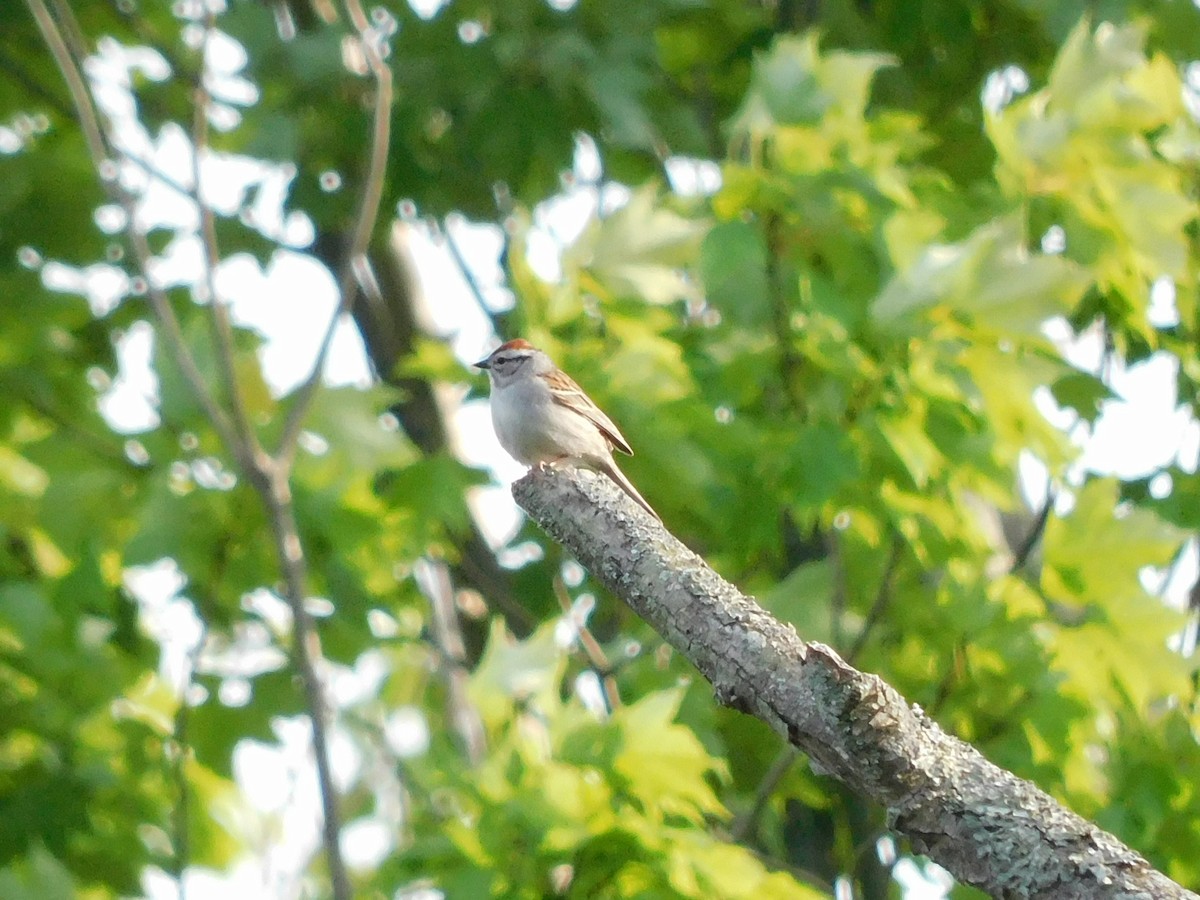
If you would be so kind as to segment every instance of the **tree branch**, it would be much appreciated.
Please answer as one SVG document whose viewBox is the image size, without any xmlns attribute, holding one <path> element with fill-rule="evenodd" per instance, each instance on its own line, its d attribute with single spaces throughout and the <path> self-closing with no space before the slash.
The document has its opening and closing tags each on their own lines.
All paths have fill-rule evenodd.
<svg viewBox="0 0 1200 900">
<path fill-rule="evenodd" d="M 788 744 L 781 749 L 760 781 L 750 807 L 734 819 L 730 827 L 730 836 L 734 842 L 741 843 L 748 839 L 757 826 L 758 820 L 775 790 L 787 775 L 799 755 L 799 751 L 792 745 Z"/>
<path fill-rule="evenodd" d="M 584 622 L 575 620 L 572 602 L 563 579 L 556 575 L 553 580 L 553 590 L 564 615 L 572 624 L 576 632 L 578 641 L 594 672 L 601 682 L 610 714 L 621 707 L 619 689 L 613 672 L 613 668 L 601 646 Z"/>
<path fill-rule="evenodd" d="M 176 791 L 176 804 L 172 812 L 172 844 L 171 873 L 175 879 L 178 900 L 187 900 L 186 872 L 191 860 L 190 809 L 191 801 L 187 767 L 192 751 L 190 744 L 189 730 L 191 709 L 190 690 L 195 681 L 200 659 L 207 642 L 207 625 L 202 621 L 202 630 L 198 639 L 187 655 L 184 681 L 179 688 L 179 705 L 174 716 L 173 733 L 170 740 L 171 777 Z"/>
<path fill-rule="evenodd" d="M 207 53 L 215 26 L 215 15 L 209 10 L 205 16 L 199 52 L 200 61 L 193 93 L 192 160 L 193 190 L 191 198 L 197 207 L 202 255 L 202 275 L 208 302 L 213 334 L 214 352 L 231 413 L 232 424 L 248 458 L 261 460 L 262 454 L 256 434 L 247 414 L 235 371 L 232 326 L 227 305 L 217 294 L 215 276 L 220 257 L 213 210 L 204 199 L 202 185 L 202 161 L 208 150 L 210 94 L 206 82 Z"/>
<path fill-rule="evenodd" d="M 577 468 L 531 472 L 512 486 L 515 499 L 541 526 L 701 671 L 723 704 L 759 717 L 808 755 L 814 768 L 828 773 L 887 809 L 889 826 L 906 835 L 917 852 L 926 854 L 961 880 L 1000 898 L 1199 898 L 1168 879 L 1120 841 L 1071 812 L 1030 783 L 988 762 L 974 748 L 951 736 L 879 678 L 854 669 L 824 644 L 804 641 L 718 575 L 602 475 Z"/>
<path fill-rule="evenodd" d="M 874 602 L 857 637 L 847 653 L 846 660 L 853 664 L 865 646 L 874 628 L 880 620 L 889 602 L 894 587 L 893 582 L 900 559 L 903 545 L 898 537 L 893 537 L 891 549 Z"/>
<path fill-rule="evenodd" d="M 328 704 L 318 668 L 323 656 L 317 631 L 305 604 L 307 594 L 305 558 L 297 527 L 290 488 L 291 457 L 270 458 L 260 445 L 238 384 L 234 360 L 234 334 L 227 304 L 217 295 L 215 273 L 220 257 L 213 211 L 203 198 L 201 165 L 208 148 L 210 94 L 205 80 L 207 50 L 216 22 L 210 10 L 204 20 L 204 36 L 199 49 L 200 63 L 193 92 L 193 199 L 197 207 L 202 254 L 202 276 L 207 293 L 214 351 L 231 414 L 232 424 L 244 472 L 261 499 L 271 524 L 279 564 L 284 577 L 286 599 L 292 612 L 293 659 L 305 692 L 305 702 L 312 728 L 313 752 L 322 807 L 323 845 L 334 899 L 349 900 L 353 893 L 340 849 L 341 816 L 332 775 L 327 733 Z"/>
<path fill-rule="evenodd" d="M 476 305 L 491 323 L 494 329 L 498 331 L 495 313 L 488 304 L 479 281 L 461 249 L 457 240 L 453 234 L 450 216 L 445 216 L 439 224 L 439 229 L 451 258 L 463 279 Z"/>
<path fill-rule="evenodd" d="M 331 771 L 326 722 L 328 711 L 323 687 L 317 667 L 322 655 L 319 637 L 305 603 L 307 595 L 305 559 L 294 511 L 287 468 L 272 463 L 267 485 L 260 492 L 271 528 L 285 588 L 285 596 L 292 614 L 292 654 L 305 694 L 305 701 L 312 727 L 313 750 L 323 814 L 322 828 L 323 842 L 334 900 L 350 900 L 353 894 L 340 850 L 341 820 Z"/>
<path fill-rule="evenodd" d="M 1052 483 L 1048 481 L 1046 497 L 1040 509 L 1020 543 L 1013 548 L 1013 558 L 1009 568 L 1009 574 L 1016 574 L 1028 563 L 1035 549 L 1042 538 L 1057 499 L 1057 494 Z"/>
<path fill-rule="evenodd" d="M 459 737 L 469 764 L 475 768 L 483 762 L 487 750 L 485 730 L 478 711 L 472 703 L 468 694 L 469 672 L 467 665 L 466 650 L 461 631 L 448 567 L 442 561 L 426 558 L 418 562 L 418 583 L 430 601 L 433 637 L 443 659 L 443 673 L 446 680 L 448 717 Z"/>
<path fill-rule="evenodd" d="M 83 47 L 72 51 L 43 0 L 25 0 L 67 85 L 94 166 L 103 187 L 122 208 L 126 217 L 126 236 L 146 282 L 146 295 L 159 328 L 159 333 L 171 350 L 175 363 L 225 447 L 246 467 L 253 461 L 242 458 L 236 434 L 228 418 L 212 396 L 191 352 L 169 299 L 149 276 L 149 264 L 153 254 L 144 234 L 136 228 L 135 201 L 119 184 L 116 160 L 110 158 L 107 139 L 80 68 Z M 70 8 L 63 4 L 58 7 L 61 16 L 71 17 Z"/>
<path fill-rule="evenodd" d="M 392 74 L 381 53 L 359 0 L 344 0 L 348 15 L 358 34 L 360 45 L 376 82 L 375 102 L 373 112 L 371 151 L 352 238 L 338 276 L 339 302 L 319 349 L 311 372 L 296 394 L 296 398 L 285 423 L 276 457 L 286 465 L 294 456 L 305 415 L 320 384 L 323 371 L 340 318 L 351 310 L 356 292 L 355 268 L 366 264 L 366 254 L 378 215 L 383 192 L 390 141 L 392 96 Z"/>
<path fill-rule="evenodd" d="M 160 332 L 191 391 L 230 454 L 261 497 L 273 531 L 274 541 L 293 619 L 294 662 L 302 682 L 313 731 L 313 748 L 323 809 L 323 841 L 334 900 L 350 900 L 352 892 L 340 849 L 340 819 L 330 765 L 325 721 L 326 705 L 316 665 L 321 657 L 319 639 L 305 605 L 305 560 L 297 529 L 289 482 L 291 456 L 278 460 L 269 457 L 255 441 L 240 406 L 241 400 L 232 372 L 231 335 L 226 312 L 213 292 L 212 271 L 218 257 L 211 215 L 200 196 L 199 157 L 205 145 L 207 96 L 200 87 L 196 95 L 195 148 L 195 199 L 200 210 L 207 279 L 215 321 L 217 348 L 232 403 L 237 412 L 236 426 L 212 394 L 183 335 L 180 323 L 167 295 L 150 279 L 149 264 L 153 256 L 145 235 L 136 228 L 136 201 L 118 182 L 117 162 L 110 155 L 110 142 L 103 129 L 81 69 L 85 48 L 68 4 L 55 0 L 55 8 L 65 23 L 60 30 L 43 0 L 26 1 L 68 87 L 90 154 L 103 186 L 126 212 L 126 234 L 147 284 L 147 295 Z M 324 355 L 317 365 L 317 384 Z"/>
</svg>

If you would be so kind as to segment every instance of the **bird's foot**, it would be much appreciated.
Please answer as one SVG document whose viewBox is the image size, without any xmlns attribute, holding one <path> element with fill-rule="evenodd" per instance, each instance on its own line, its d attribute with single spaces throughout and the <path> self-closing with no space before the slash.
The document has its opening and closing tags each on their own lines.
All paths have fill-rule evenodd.
<svg viewBox="0 0 1200 900">
<path fill-rule="evenodd" d="M 570 458 L 566 455 L 547 460 L 539 460 L 534 467 L 537 471 L 542 472 L 559 468 L 564 462 L 569 462 Z"/>
</svg>

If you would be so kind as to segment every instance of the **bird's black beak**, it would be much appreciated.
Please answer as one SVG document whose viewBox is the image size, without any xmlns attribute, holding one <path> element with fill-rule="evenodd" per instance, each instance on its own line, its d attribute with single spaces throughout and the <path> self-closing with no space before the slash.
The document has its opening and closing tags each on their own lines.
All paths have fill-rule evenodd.
<svg viewBox="0 0 1200 900">
<path fill-rule="evenodd" d="M 488 357 L 472 365 L 481 369 L 487 370 L 491 368 L 491 359 L 492 358 Z"/>
</svg>

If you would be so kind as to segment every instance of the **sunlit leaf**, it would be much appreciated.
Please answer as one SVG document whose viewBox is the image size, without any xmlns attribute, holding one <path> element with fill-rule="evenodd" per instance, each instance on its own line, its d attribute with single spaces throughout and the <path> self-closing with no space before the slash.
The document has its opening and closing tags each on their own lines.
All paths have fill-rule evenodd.
<svg viewBox="0 0 1200 900">
<path fill-rule="evenodd" d="M 565 255 L 565 267 L 576 265 L 586 270 L 594 279 L 598 290 L 609 296 L 639 298 L 653 304 L 663 304 L 695 296 L 696 288 L 684 275 L 682 268 L 695 257 L 695 252 L 706 230 L 706 223 L 686 218 L 662 205 L 655 185 L 649 184 L 634 193 L 626 204 L 604 219 L 592 221 L 578 241 Z"/>
</svg>

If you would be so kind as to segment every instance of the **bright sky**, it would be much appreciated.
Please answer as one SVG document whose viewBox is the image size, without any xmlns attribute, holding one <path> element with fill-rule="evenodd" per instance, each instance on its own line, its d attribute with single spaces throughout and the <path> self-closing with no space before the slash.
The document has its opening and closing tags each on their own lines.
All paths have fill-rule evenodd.
<svg viewBox="0 0 1200 900">
<path fill-rule="evenodd" d="M 285 393 L 306 377 L 337 299 L 331 274 L 300 249 L 313 238 L 312 223 L 300 212 L 283 212 L 291 180 L 319 175 L 242 159 L 215 156 L 203 161 L 203 197 L 224 213 L 239 209 L 250 188 L 258 189 L 252 219 L 287 246 L 264 267 L 246 254 L 223 259 L 217 273 L 217 292 L 230 303 L 236 323 L 262 334 L 264 374 L 277 393 Z M 235 751 L 234 767 L 244 803 L 232 799 L 221 812 L 256 853 L 225 874 L 193 869 L 185 876 L 190 900 L 225 900 L 230 896 L 284 896 L 318 844 L 316 786 L 309 759 L 307 726 L 300 720 L 277 721 L 278 747 L 244 740 Z M 1200 427 L 1176 401 L 1174 360 L 1163 353 L 1134 367 L 1112 366 L 1110 385 L 1123 399 L 1108 403 L 1093 434 L 1055 406 L 1047 391 L 1037 397 L 1041 409 L 1084 447 L 1076 477 L 1090 471 L 1136 478 L 1175 458 L 1193 470 L 1200 447 Z M 170 77 L 164 61 L 148 50 L 129 50 L 105 40 L 89 68 L 104 110 L 113 120 L 124 148 L 190 190 L 192 169 L 189 137 L 176 126 L 149 135 L 138 122 L 129 89 L 132 70 L 156 79 Z M 442 238 L 417 221 L 404 224 L 406 240 L 419 269 L 431 329 L 466 363 L 479 359 L 502 337 L 495 334 Z M 179 690 L 187 681 L 189 655 L 203 634 L 182 576 L 173 561 L 130 572 L 129 585 L 141 604 L 145 626 L 164 645 L 160 675 Z M 507 543 L 520 519 L 505 485 L 524 470 L 501 451 L 490 426 L 486 402 L 461 403 L 452 417 L 456 447 L 463 461 L 492 470 L 496 483 L 471 498 L 481 522 L 497 547 Z M 129 188 L 144 192 L 137 225 L 179 228 L 151 275 L 162 285 L 195 284 L 202 268 L 196 209 L 186 196 L 129 163 L 120 174 Z M 530 262 L 548 280 L 557 276 L 559 255 L 596 211 L 599 162 L 590 139 L 579 140 L 573 186 L 536 210 Z M 233 706 L 251 701 L 250 676 L 281 664 L 271 632 L 287 630 L 288 612 L 282 601 L 264 589 L 243 602 L 256 616 L 231 646 L 206 653 L 205 666 L 227 674 L 220 700 Z M 151 328 L 145 323 L 133 326 L 119 342 L 120 374 L 102 400 L 102 412 L 116 431 L 133 435 L 157 425 Z M 490 308 L 504 309 L 513 302 L 498 262 L 503 239 L 498 228 L 455 218 L 449 226 Z M 82 271 L 51 262 L 42 269 L 48 285 L 85 294 L 97 316 L 109 312 L 129 287 L 122 270 L 102 263 Z M 244 104 L 256 102 L 257 90 L 239 75 L 246 58 L 237 43 L 220 36 L 208 45 L 214 95 Z M 393 828 L 385 817 L 368 816 L 348 824 L 342 842 L 349 866 L 370 868 L 393 850 Z M 327 383 L 367 385 L 371 378 L 358 334 L 348 321 L 340 326 L 325 374 Z M 333 694 L 342 705 L 372 690 L 387 673 L 383 657 L 368 653 L 353 670 L 327 668 Z M 387 740 L 397 754 L 420 754 L 429 738 L 420 710 L 400 708 L 387 723 Z M 949 882 L 939 868 L 902 859 L 894 871 L 910 899 L 944 897 Z M 1048 323 L 1047 330 L 1077 367 L 1096 372 L 1102 349 L 1099 333 L 1072 339 L 1063 321 Z M 669 164 L 672 183 L 681 192 L 713 191 L 720 179 L 713 164 L 675 159 Z M 333 732 L 337 778 L 346 784 L 369 765 L 345 734 Z M 1168 594 L 1177 603 L 1196 576 L 1195 547 L 1171 575 Z M 1027 495 L 1034 506 L 1045 493 L 1045 470 L 1030 457 L 1022 466 Z M 1170 283 L 1155 286 L 1153 314 L 1163 325 L 1178 317 Z M 156 869 L 146 874 L 145 891 L 154 900 L 177 897 L 176 883 Z M 114 235 L 125 226 L 118 207 L 97 210 L 96 225 Z M 235 105 L 216 109 L 213 127 L 232 127 L 240 117 Z M 605 204 L 624 203 L 624 188 L 605 186 Z M 317 598 L 315 612 L 326 615 L 332 606 Z M 1156 588 L 1163 575 L 1146 573 Z"/>
</svg>

